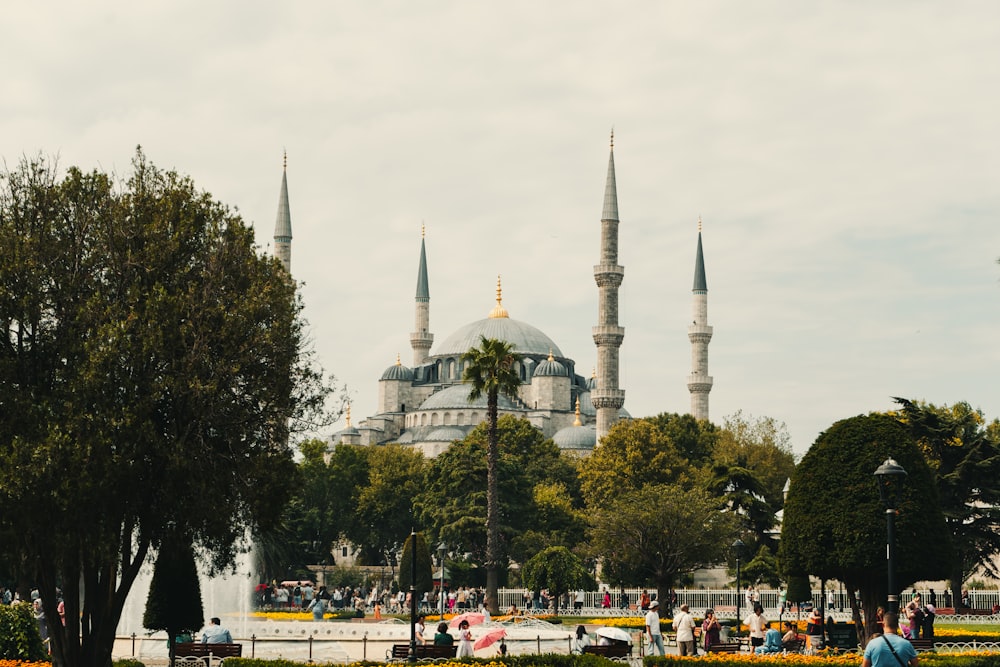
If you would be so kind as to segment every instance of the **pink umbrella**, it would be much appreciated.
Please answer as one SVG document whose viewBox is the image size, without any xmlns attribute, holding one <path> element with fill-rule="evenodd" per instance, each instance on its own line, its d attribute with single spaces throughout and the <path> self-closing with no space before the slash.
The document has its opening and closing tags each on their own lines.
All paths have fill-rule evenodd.
<svg viewBox="0 0 1000 667">
<path fill-rule="evenodd" d="M 477 650 L 488 647 L 497 641 L 506 636 L 506 630 L 502 628 L 489 631 L 477 640 L 474 645 L 474 649 Z"/>
<path fill-rule="evenodd" d="M 450 628 L 457 628 L 462 621 L 464 620 L 468 622 L 470 626 L 480 624 L 484 622 L 485 618 L 484 613 L 468 612 L 456 616 L 450 620 L 449 625 Z"/>
</svg>

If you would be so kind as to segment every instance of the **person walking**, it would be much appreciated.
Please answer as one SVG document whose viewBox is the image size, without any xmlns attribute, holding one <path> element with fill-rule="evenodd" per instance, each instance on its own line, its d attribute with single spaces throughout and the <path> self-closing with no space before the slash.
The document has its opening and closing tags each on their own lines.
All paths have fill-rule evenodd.
<svg viewBox="0 0 1000 667">
<path fill-rule="evenodd" d="M 659 603 L 655 600 L 649 602 L 648 611 L 645 616 L 645 625 L 650 645 L 650 652 L 651 654 L 654 647 L 660 656 L 664 656 L 665 652 L 658 610 Z"/>
<path fill-rule="evenodd" d="M 910 642 L 898 635 L 899 623 L 897 614 L 890 612 L 886 612 L 883 619 L 884 633 L 870 639 L 865 649 L 862 667 L 900 667 L 905 666 L 916 667 L 918 663 L 918 658 L 915 650 Z"/>
<path fill-rule="evenodd" d="M 672 626 L 676 632 L 679 656 L 696 655 L 694 636 L 694 631 L 695 623 L 689 612 L 689 606 L 686 604 L 682 604 L 679 612 L 674 618 Z"/>
</svg>

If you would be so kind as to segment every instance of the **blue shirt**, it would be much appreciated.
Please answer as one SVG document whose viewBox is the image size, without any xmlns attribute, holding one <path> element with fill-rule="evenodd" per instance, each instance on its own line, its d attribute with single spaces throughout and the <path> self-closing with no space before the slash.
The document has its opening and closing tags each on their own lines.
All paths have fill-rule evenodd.
<svg viewBox="0 0 1000 667">
<path fill-rule="evenodd" d="M 218 625 L 210 624 L 204 630 L 202 636 L 202 643 L 212 644 L 217 643 L 232 643 L 232 638 L 230 632 Z"/>
<path fill-rule="evenodd" d="M 917 656 L 916 652 L 912 645 L 904 638 L 894 634 L 888 634 L 872 638 L 868 643 L 865 650 L 864 658 L 870 661 L 873 667 L 900 667 L 900 661 L 907 666 L 911 660 Z M 887 641 L 891 643 L 899 660 L 893 656 Z"/>
</svg>

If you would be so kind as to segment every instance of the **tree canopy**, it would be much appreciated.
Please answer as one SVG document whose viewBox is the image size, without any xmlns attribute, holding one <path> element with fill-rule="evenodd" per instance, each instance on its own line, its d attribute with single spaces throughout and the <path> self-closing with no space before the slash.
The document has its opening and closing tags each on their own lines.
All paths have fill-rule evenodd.
<svg viewBox="0 0 1000 667">
<path fill-rule="evenodd" d="M 994 578 L 1000 578 L 995 558 L 1000 552 L 1000 424 L 996 420 L 988 426 L 981 412 L 964 402 L 942 407 L 896 397 L 902 409 L 894 415 L 906 426 L 926 458 L 934 476 L 939 502 L 950 532 L 955 553 L 948 575 L 954 598 L 960 601 L 962 584 L 977 569 Z"/>
<path fill-rule="evenodd" d="M 899 589 L 919 580 L 933 580 L 946 574 L 951 553 L 949 535 L 939 506 L 932 474 L 917 446 L 899 422 L 887 415 L 872 414 L 839 421 L 821 434 L 795 470 L 786 501 L 779 553 L 782 568 L 786 575 L 807 575 L 843 581 L 850 594 L 856 622 L 861 627 L 857 600 L 853 599 L 854 590 L 859 590 L 864 609 L 874 609 L 884 601 L 887 593 L 886 536 L 885 510 L 879 498 L 874 471 L 887 458 L 894 458 L 907 472 L 896 520 L 897 549 L 896 570 Z"/>
<path fill-rule="evenodd" d="M 735 530 L 733 514 L 723 511 L 718 500 L 699 488 L 685 488 L 678 485 L 653 484 L 637 489 L 625 490 L 606 505 L 592 510 L 591 546 L 595 554 L 603 558 L 602 577 L 612 583 L 625 584 L 650 584 L 656 586 L 659 600 L 666 600 L 668 592 L 676 583 L 680 574 L 726 561 L 728 545 Z"/>
<path fill-rule="evenodd" d="M 0 464 L 19 473 L 0 477 L 0 547 L 37 582 L 46 608 L 56 609 L 56 585 L 63 586 L 67 623 L 52 633 L 52 654 L 57 665 L 109 665 L 114 636 L 126 594 L 151 548 L 169 531 L 181 531 L 219 566 L 230 562 L 246 527 L 268 527 L 281 517 L 294 467 L 288 443 L 290 432 L 321 407 L 325 391 L 307 353 L 297 289 L 276 260 L 258 255 L 252 232 L 233 212 L 196 188 L 190 179 L 156 168 L 137 151 L 131 177 L 118 188 L 109 175 L 72 168 L 61 179 L 45 160 L 26 160 L 0 177 L 0 322 L 6 331 L 0 339 Z"/>
</svg>

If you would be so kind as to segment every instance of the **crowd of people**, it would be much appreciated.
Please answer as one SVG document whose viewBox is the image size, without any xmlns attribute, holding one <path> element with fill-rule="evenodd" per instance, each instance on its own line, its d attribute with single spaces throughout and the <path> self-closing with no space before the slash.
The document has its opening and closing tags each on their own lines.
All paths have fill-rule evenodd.
<svg viewBox="0 0 1000 667">
<path fill-rule="evenodd" d="M 311 611 L 318 620 L 323 613 L 329 611 L 352 610 L 380 618 L 382 613 L 399 614 L 407 613 L 412 605 L 409 592 L 401 590 L 395 592 L 376 586 L 352 586 L 316 587 L 310 581 L 289 581 L 258 584 L 255 591 L 255 605 L 261 610 L 278 610 Z M 450 590 L 446 585 L 443 601 L 437 589 L 422 594 L 417 602 L 418 611 L 427 613 L 439 610 L 441 603 L 447 613 L 459 613 L 480 608 L 485 600 L 485 593 L 481 588 L 461 586 Z"/>
</svg>

